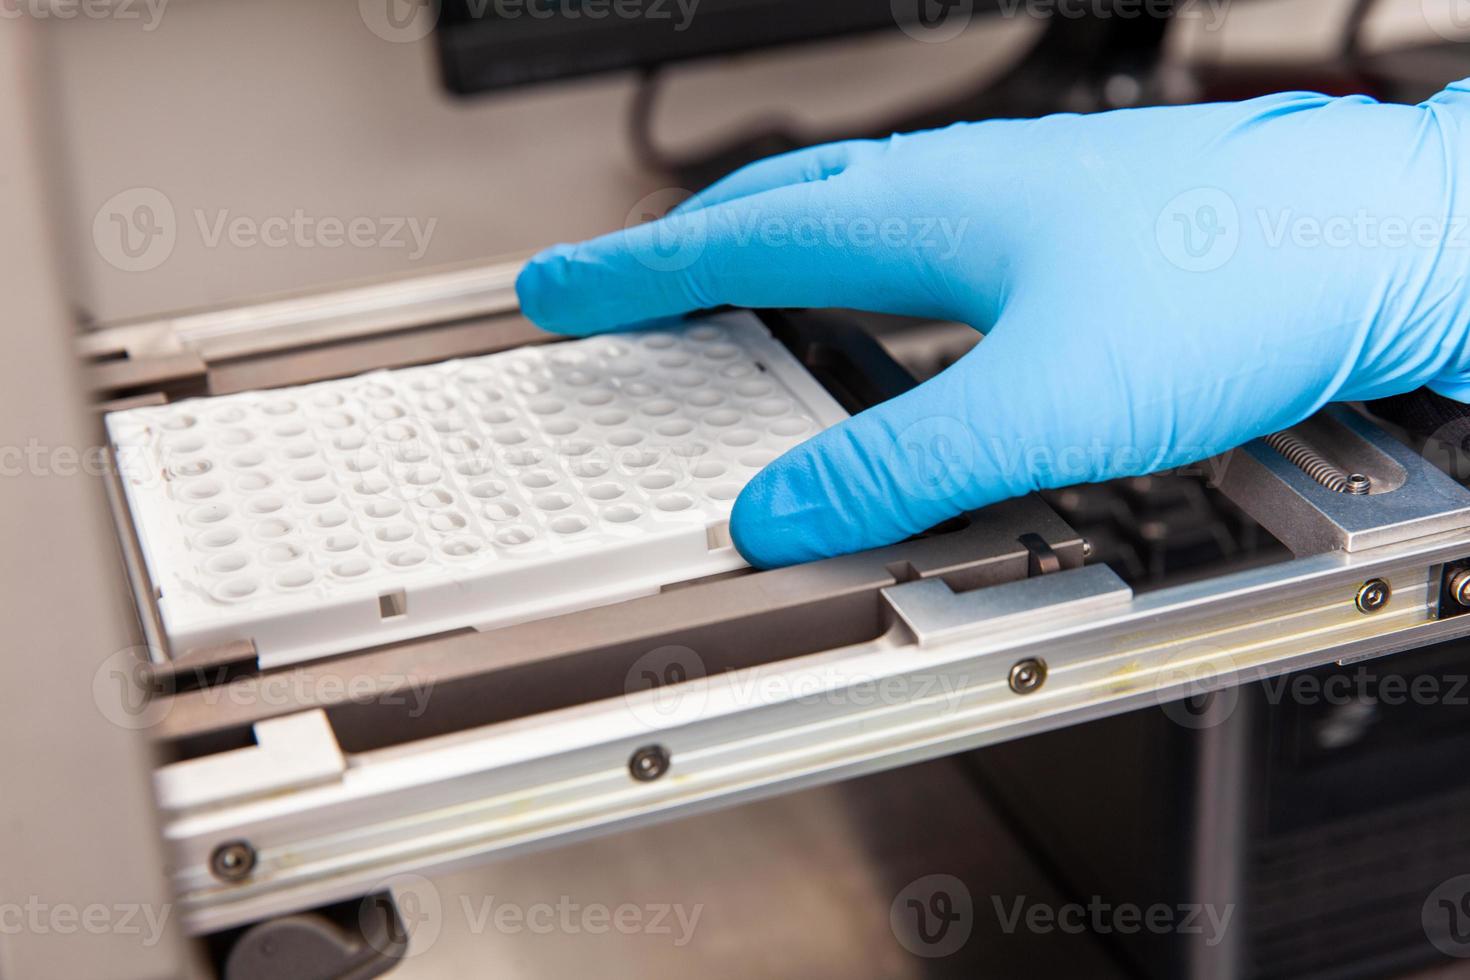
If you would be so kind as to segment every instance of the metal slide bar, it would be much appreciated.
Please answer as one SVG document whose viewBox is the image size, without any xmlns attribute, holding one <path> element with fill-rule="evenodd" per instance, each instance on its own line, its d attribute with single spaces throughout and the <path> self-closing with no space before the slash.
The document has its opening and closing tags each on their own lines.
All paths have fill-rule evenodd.
<svg viewBox="0 0 1470 980">
<path fill-rule="evenodd" d="M 1470 633 L 1470 616 L 1436 620 L 1441 564 L 1470 556 L 1470 529 L 1352 553 L 1332 552 L 1137 596 L 1100 565 L 957 595 L 934 579 L 887 588 L 895 624 L 878 641 L 346 758 L 340 778 L 321 784 L 175 813 L 165 832 L 188 929 L 203 933 L 299 908 L 368 893 L 394 873 L 443 871 L 489 855 L 554 843 L 885 769 L 1196 694 L 1295 670 L 1375 656 Z M 246 880 L 224 883 L 210 871 L 211 853 L 233 839 L 248 841 L 256 861 Z M 667 773 L 636 779 L 629 761 L 653 745 L 668 755 Z M 1381 607 L 1363 612 L 1359 593 L 1371 581 L 1387 582 L 1391 595 Z M 1016 693 L 1015 667 L 1040 662 L 1044 681 L 1026 693 Z"/>
<path fill-rule="evenodd" d="M 101 358 L 123 354 L 135 358 L 190 352 L 209 361 L 375 335 L 432 323 L 515 312 L 517 304 L 513 283 L 524 263 L 513 261 L 487 263 L 414 276 L 343 287 L 231 307 L 187 313 L 100 328 L 79 337 L 79 351 L 84 357 Z"/>
</svg>

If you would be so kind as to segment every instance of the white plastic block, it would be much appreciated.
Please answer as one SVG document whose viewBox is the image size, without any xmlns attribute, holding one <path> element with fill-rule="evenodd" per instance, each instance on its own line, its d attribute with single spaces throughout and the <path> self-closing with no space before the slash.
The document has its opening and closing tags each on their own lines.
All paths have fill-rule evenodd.
<svg viewBox="0 0 1470 980">
<path fill-rule="evenodd" d="M 729 314 L 670 331 L 612 335 L 298 387 L 209 398 L 111 413 L 106 422 L 173 654 L 232 641 L 252 639 L 263 667 L 291 663 L 455 628 L 500 626 L 655 592 L 662 586 L 744 566 L 728 539 L 729 510 L 746 481 L 779 454 L 846 415 L 752 315 Z"/>
</svg>

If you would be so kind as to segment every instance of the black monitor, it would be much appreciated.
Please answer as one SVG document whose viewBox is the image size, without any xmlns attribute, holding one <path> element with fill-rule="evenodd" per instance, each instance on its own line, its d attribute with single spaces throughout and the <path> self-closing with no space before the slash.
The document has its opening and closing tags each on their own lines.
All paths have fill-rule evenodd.
<svg viewBox="0 0 1470 980">
<path fill-rule="evenodd" d="M 619 69 L 648 68 L 676 61 L 861 32 L 906 27 L 910 33 L 952 31 L 967 21 L 975 6 L 973 0 L 441 0 L 436 37 L 445 85 L 455 93 L 468 94 Z"/>
</svg>

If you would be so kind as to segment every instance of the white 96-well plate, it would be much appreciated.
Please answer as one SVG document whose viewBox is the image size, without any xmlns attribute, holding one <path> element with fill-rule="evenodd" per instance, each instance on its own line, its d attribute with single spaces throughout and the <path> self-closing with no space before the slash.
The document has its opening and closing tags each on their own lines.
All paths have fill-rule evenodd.
<svg viewBox="0 0 1470 980">
<path fill-rule="evenodd" d="M 612 335 L 296 387 L 193 400 L 110 413 L 106 422 L 172 654 L 234 641 L 252 640 L 263 668 L 461 627 L 489 628 L 607 603 L 745 564 L 728 541 L 728 516 L 735 497 L 755 473 L 782 452 L 846 415 L 753 316 L 733 313 L 668 331 Z"/>
</svg>

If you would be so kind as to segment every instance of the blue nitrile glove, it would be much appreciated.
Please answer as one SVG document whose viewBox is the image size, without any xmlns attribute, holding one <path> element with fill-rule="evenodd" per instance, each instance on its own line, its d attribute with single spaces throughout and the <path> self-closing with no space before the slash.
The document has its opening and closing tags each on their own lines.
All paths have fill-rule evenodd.
<svg viewBox="0 0 1470 980">
<path fill-rule="evenodd" d="M 792 563 L 897 541 L 963 511 L 1033 490 L 1155 471 L 1199 460 L 1295 423 L 1331 401 L 1377 398 L 1427 385 L 1441 394 L 1470 402 L 1467 300 L 1470 234 L 1470 83 L 1457 83 L 1421 106 L 1380 105 L 1367 98 L 1289 92 L 1244 102 L 983 122 L 874 142 L 837 143 L 756 163 L 707 190 L 666 219 L 581 244 L 557 246 L 532 260 L 517 285 L 526 315 L 550 330 L 584 335 L 720 304 L 754 307 L 843 307 L 962 320 L 987 333 L 983 343 L 944 374 L 797 447 L 754 478 L 735 505 L 731 531 L 741 552 L 758 566 Z"/>
</svg>

